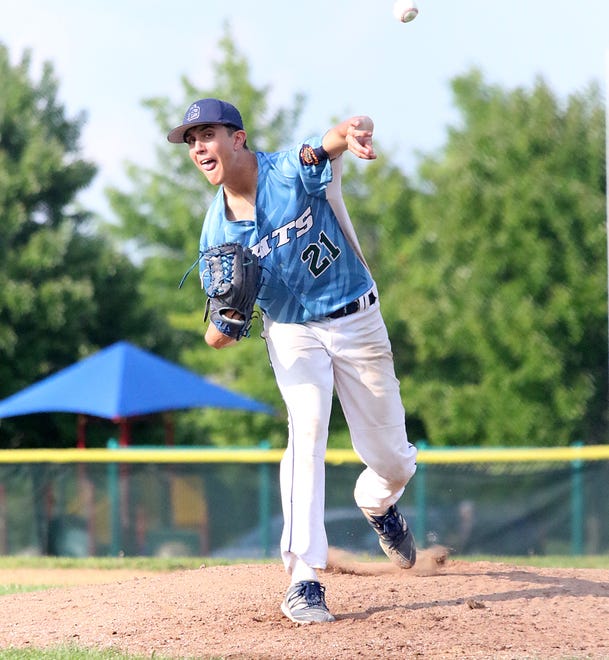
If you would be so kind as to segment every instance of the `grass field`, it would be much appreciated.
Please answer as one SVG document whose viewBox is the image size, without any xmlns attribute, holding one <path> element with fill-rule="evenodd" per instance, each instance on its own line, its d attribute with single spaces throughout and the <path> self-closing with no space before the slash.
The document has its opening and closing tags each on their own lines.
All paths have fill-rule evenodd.
<svg viewBox="0 0 609 660">
<path fill-rule="evenodd" d="M 89 650 L 85 651 L 72 647 L 63 647 L 53 650 L 42 650 L 38 649 L 18 650 L 16 649 L 0 650 L 0 659 L 5 660 L 83 660 L 143 660 L 151 656 L 132 656 L 113 651 L 97 651 Z M 155 660 L 168 660 L 161 656 L 155 655 Z"/>
<path fill-rule="evenodd" d="M 0 570 L 21 569 L 27 568 L 36 569 L 90 569 L 164 571 L 195 569 L 201 566 L 228 565 L 247 560 L 224 560 L 220 558 L 193 557 L 171 558 L 147 557 L 93 557 L 87 558 L 43 557 L 0 556 Z M 486 561 L 516 564 L 524 566 L 568 568 L 586 568 L 609 569 L 609 555 L 589 555 L 583 556 L 549 555 L 513 556 L 483 555 L 451 556 L 452 559 L 475 562 Z M 254 560 L 248 559 L 246 563 L 268 563 L 280 560 Z M 358 559 L 384 562 L 385 558 L 380 555 L 372 560 L 366 556 Z"/>
</svg>

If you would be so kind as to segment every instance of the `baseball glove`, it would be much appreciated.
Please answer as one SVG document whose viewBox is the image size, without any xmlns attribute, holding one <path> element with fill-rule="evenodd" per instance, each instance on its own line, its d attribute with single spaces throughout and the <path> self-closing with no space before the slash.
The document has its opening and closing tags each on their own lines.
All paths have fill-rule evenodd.
<svg viewBox="0 0 609 660">
<path fill-rule="evenodd" d="M 261 285 L 261 269 L 258 258 L 250 249 L 238 243 L 224 243 L 207 249 L 201 255 L 204 265 L 201 275 L 203 285 L 207 298 L 204 320 L 209 317 L 219 331 L 236 340 L 249 336 L 255 302 Z"/>
</svg>

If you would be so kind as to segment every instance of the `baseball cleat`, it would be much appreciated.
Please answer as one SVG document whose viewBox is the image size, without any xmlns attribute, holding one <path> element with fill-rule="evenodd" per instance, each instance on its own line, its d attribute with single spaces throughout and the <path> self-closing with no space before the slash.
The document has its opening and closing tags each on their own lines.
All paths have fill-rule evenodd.
<svg viewBox="0 0 609 660">
<path fill-rule="evenodd" d="M 384 515 L 374 516 L 362 510 L 369 523 L 378 534 L 380 546 L 389 559 L 402 568 L 411 568 L 416 563 L 416 546 L 414 538 L 403 515 L 398 512 L 396 505 L 392 505 Z"/>
<path fill-rule="evenodd" d="M 292 621 L 296 623 L 303 624 L 330 622 L 336 620 L 329 611 L 325 601 L 325 588 L 317 581 L 301 581 L 289 587 L 281 607 L 282 612 Z"/>
</svg>

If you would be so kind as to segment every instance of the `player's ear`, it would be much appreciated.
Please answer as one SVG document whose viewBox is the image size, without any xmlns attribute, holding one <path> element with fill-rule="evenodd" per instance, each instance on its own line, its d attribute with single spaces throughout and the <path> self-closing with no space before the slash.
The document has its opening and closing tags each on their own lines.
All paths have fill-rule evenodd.
<svg viewBox="0 0 609 660">
<path fill-rule="evenodd" d="M 245 130 L 236 130 L 233 135 L 234 145 L 237 150 L 244 147 L 246 143 L 247 135 Z"/>
</svg>

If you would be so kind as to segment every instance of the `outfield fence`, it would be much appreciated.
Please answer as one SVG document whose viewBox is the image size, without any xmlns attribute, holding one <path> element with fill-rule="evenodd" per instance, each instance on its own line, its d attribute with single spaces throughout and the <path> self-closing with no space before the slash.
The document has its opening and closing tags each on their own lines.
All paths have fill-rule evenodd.
<svg viewBox="0 0 609 660">
<path fill-rule="evenodd" d="M 284 450 L 264 448 L 222 449 L 195 447 L 121 447 L 112 439 L 104 449 L 32 449 L 0 451 L 0 555 L 36 554 L 70 556 L 213 556 L 231 558 L 277 557 L 282 523 L 277 466 Z M 527 554 L 603 554 L 609 552 L 609 499 L 605 493 L 609 478 L 609 445 L 550 448 L 437 449 L 420 442 L 417 472 L 399 504 L 414 530 L 419 547 L 442 543 L 460 554 L 522 555 Z M 351 450 L 328 450 L 326 460 L 326 526 L 330 545 L 373 555 L 380 553 L 376 539 L 353 501 L 353 487 L 363 465 Z"/>
</svg>

